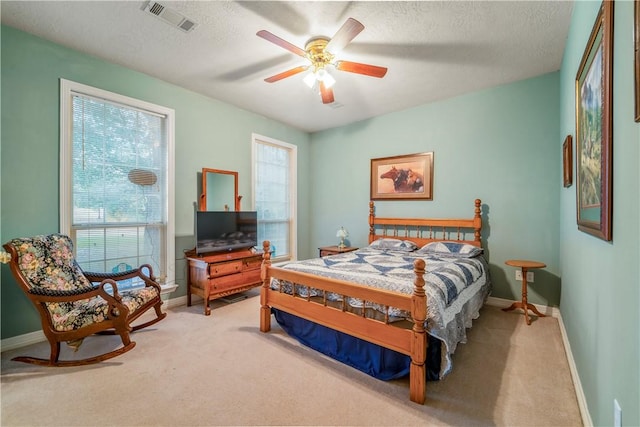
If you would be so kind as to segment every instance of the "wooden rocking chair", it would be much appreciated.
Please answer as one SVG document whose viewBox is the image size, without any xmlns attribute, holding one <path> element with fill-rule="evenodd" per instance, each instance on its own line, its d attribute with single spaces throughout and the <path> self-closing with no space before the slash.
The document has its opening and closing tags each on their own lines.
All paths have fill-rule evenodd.
<svg viewBox="0 0 640 427">
<path fill-rule="evenodd" d="M 51 350 L 49 359 L 21 356 L 12 360 L 46 366 L 73 366 L 90 364 L 106 360 L 127 352 L 135 346 L 135 342 L 131 341 L 129 333 L 160 321 L 167 315 L 161 311 L 160 285 L 154 279 L 151 267 L 146 264 L 136 269 L 114 274 L 83 272 L 75 260 L 73 253 L 73 243 L 68 236 L 58 234 L 12 239 L 2 246 L 11 255 L 10 268 L 19 285 L 38 310 L 41 317 L 42 329 L 50 344 Z M 60 342 L 66 342 L 77 349 L 83 338 L 95 334 L 116 334 L 120 336 L 123 345 L 115 350 L 85 359 L 60 361 Z M 146 286 L 120 292 L 116 282 L 128 279 L 141 280 Z M 133 327 L 131 323 L 153 306 L 155 310 L 155 318 Z"/>
</svg>

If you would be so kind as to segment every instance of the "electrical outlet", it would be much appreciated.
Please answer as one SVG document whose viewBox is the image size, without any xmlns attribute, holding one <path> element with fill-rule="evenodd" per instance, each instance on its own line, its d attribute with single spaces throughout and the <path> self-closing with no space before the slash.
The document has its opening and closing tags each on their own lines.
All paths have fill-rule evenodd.
<svg viewBox="0 0 640 427">
<path fill-rule="evenodd" d="M 614 421 L 613 426 L 616 427 L 622 427 L 622 417 L 621 408 L 617 400 L 618 399 L 614 399 Z"/>
<path fill-rule="evenodd" d="M 534 281 L 534 273 L 532 272 L 527 272 L 526 278 L 528 283 L 533 283 Z M 515 272 L 515 276 L 516 280 L 521 281 L 522 281 L 522 271 L 520 270 L 516 270 Z"/>
</svg>

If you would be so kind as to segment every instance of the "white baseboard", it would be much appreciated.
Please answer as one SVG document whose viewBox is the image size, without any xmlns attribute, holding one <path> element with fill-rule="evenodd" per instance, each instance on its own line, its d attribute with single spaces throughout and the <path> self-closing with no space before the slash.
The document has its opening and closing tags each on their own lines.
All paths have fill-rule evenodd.
<svg viewBox="0 0 640 427">
<path fill-rule="evenodd" d="M 562 318 L 559 308 L 534 304 L 539 311 L 544 314 L 558 319 L 562 339 L 575 391 L 584 427 L 592 427 L 593 425 L 588 409 L 587 403 L 572 353 Z M 505 308 L 510 306 L 515 301 L 493 297 L 488 297 L 486 304 L 492 306 Z"/>
<path fill-rule="evenodd" d="M 9 338 L 2 340 L 0 344 L 0 349 L 2 352 L 19 348 L 23 347 L 40 342 L 46 341 L 46 337 L 41 330 Z"/>
<path fill-rule="evenodd" d="M 572 353 L 571 348 L 560 312 L 558 318 L 562 338 L 573 382 L 580 411 L 582 417 L 583 425 L 587 427 L 592 427 L 593 423 L 589 413 L 586 399 Z"/>
<path fill-rule="evenodd" d="M 187 295 L 179 297 L 170 299 L 165 301 L 166 307 L 168 309 L 173 308 L 187 304 Z M 194 298 L 194 296 L 192 296 L 192 301 Z M 163 308 L 165 308 L 165 305 L 163 305 Z"/>
</svg>

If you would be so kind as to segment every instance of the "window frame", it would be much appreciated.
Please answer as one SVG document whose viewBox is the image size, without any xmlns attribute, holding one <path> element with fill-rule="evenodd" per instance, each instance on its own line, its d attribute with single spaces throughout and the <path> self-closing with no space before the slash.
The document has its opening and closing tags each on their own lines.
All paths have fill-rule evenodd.
<svg viewBox="0 0 640 427">
<path fill-rule="evenodd" d="M 165 271 L 154 272 L 162 288 L 163 293 L 170 292 L 177 288 L 175 281 L 175 181 L 175 113 L 173 109 L 83 84 L 60 78 L 60 180 L 59 184 L 60 198 L 60 233 L 71 235 L 72 231 L 73 211 L 72 203 L 73 185 L 72 168 L 73 164 L 72 157 L 73 150 L 72 133 L 73 117 L 72 113 L 73 95 L 78 94 L 103 100 L 107 102 L 124 105 L 130 108 L 165 116 L 164 120 L 167 147 L 166 182 L 167 193 L 165 210 L 164 214 L 166 219 L 166 243 L 163 249 L 164 257 Z"/>
<path fill-rule="evenodd" d="M 290 200 L 289 213 L 290 218 L 289 225 L 289 237 L 290 257 L 278 257 L 277 254 L 273 261 L 281 262 L 298 260 L 297 247 L 297 226 L 298 222 L 297 215 L 297 146 L 289 143 L 255 133 L 252 133 L 251 160 L 252 209 L 257 211 L 256 202 L 256 184 L 255 179 L 257 175 L 257 148 L 258 144 L 266 144 L 290 151 L 289 176 L 289 196 Z M 262 242 L 258 242 L 261 250 Z"/>
</svg>

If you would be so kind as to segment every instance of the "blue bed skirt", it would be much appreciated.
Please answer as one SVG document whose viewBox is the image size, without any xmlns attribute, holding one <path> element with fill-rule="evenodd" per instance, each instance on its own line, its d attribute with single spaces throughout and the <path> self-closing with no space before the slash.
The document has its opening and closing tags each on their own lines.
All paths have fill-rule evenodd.
<svg viewBox="0 0 640 427">
<path fill-rule="evenodd" d="M 409 375 L 410 357 L 400 353 L 315 323 L 276 309 L 272 308 L 272 312 L 279 325 L 291 336 L 297 339 L 300 343 L 378 379 L 385 380 L 390 380 L 404 377 Z M 427 367 L 427 380 L 432 381 L 440 379 L 441 341 L 428 334 Z"/>
</svg>

